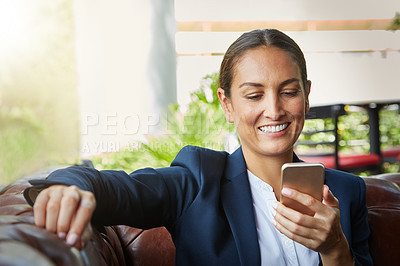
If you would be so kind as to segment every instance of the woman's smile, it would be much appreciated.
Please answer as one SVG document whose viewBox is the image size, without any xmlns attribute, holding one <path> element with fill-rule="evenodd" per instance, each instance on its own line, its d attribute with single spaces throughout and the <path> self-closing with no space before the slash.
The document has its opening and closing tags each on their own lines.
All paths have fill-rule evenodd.
<svg viewBox="0 0 400 266">
<path fill-rule="evenodd" d="M 279 133 L 283 131 L 288 127 L 289 123 L 282 123 L 284 124 L 272 125 L 266 125 L 258 127 L 259 130 L 264 133 Z"/>
</svg>

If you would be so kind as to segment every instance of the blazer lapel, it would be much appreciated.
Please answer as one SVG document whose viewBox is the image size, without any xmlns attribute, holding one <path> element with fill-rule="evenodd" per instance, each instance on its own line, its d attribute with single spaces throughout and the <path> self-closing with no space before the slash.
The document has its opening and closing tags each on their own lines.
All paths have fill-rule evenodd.
<svg viewBox="0 0 400 266">
<path fill-rule="evenodd" d="M 240 261 L 242 265 L 261 265 L 261 260 L 254 211 L 251 193 L 247 175 L 247 169 L 241 148 L 240 148 L 228 157 L 221 193 L 222 204 L 232 231 L 235 242 L 239 253 Z"/>
</svg>

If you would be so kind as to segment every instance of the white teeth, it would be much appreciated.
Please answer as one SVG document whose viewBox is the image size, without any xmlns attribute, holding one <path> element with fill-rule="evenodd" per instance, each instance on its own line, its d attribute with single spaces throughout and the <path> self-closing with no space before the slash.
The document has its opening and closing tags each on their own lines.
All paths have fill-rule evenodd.
<svg viewBox="0 0 400 266">
<path fill-rule="evenodd" d="M 284 123 L 286 124 L 283 124 L 275 126 L 263 126 L 259 128 L 261 131 L 269 133 L 279 132 L 287 128 L 288 124 L 289 123 Z"/>
</svg>

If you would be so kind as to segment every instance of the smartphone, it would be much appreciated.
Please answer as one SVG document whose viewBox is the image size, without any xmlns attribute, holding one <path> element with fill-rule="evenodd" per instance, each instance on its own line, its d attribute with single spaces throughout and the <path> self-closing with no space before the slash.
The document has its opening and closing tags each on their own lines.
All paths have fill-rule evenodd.
<svg viewBox="0 0 400 266">
<path fill-rule="evenodd" d="M 291 188 L 301 192 L 309 195 L 322 202 L 322 191 L 324 183 L 324 179 L 325 169 L 324 165 L 320 163 L 311 163 L 299 162 L 297 163 L 286 163 L 282 166 L 281 171 L 281 189 L 284 187 Z M 291 208 L 297 211 L 308 215 L 313 216 L 315 213 L 303 204 L 281 195 L 280 202 L 286 206 Z"/>
</svg>

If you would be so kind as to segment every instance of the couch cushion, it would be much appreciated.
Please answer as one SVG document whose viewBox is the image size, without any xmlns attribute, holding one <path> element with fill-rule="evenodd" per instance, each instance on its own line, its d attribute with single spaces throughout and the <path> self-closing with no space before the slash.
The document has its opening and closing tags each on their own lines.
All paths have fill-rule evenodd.
<svg viewBox="0 0 400 266">
<path fill-rule="evenodd" d="M 139 229 L 126 226 L 113 226 L 119 237 L 125 253 L 127 261 L 133 262 L 133 265 L 148 266 L 158 265 L 161 266 L 173 266 L 175 263 L 175 247 L 168 231 L 163 227 L 156 228 L 148 230 Z"/>
</svg>

